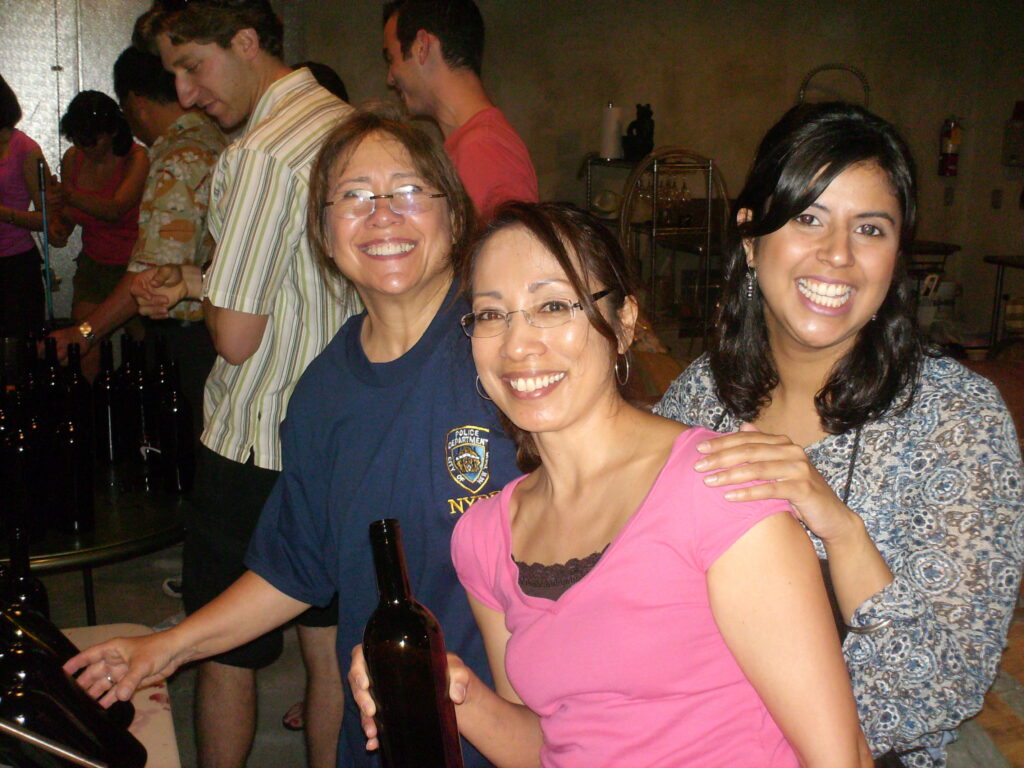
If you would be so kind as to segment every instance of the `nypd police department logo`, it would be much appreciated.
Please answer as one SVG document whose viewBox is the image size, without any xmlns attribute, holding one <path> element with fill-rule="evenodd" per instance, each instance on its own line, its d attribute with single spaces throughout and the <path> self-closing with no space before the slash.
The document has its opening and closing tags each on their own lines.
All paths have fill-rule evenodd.
<svg viewBox="0 0 1024 768">
<path fill-rule="evenodd" d="M 467 425 L 450 430 L 446 436 L 446 463 L 449 474 L 456 483 L 471 494 L 477 494 L 489 481 L 489 429 Z"/>
</svg>

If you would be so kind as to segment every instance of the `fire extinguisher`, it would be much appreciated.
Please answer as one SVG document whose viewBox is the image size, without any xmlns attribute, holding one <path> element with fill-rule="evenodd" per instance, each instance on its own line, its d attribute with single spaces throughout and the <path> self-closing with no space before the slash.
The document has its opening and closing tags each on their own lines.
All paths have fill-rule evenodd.
<svg viewBox="0 0 1024 768">
<path fill-rule="evenodd" d="M 951 177 L 957 175 L 959 150 L 963 134 L 963 129 L 961 120 L 953 116 L 945 118 L 940 131 L 940 154 L 938 174 L 942 176 Z"/>
</svg>

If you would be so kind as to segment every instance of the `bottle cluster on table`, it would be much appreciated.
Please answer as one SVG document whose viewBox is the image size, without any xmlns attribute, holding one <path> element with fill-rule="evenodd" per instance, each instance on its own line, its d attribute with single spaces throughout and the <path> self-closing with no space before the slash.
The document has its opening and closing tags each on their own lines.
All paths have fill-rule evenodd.
<svg viewBox="0 0 1024 768">
<path fill-rule="evenodd" d="M 134 706 L 129 702 L 118 702 L 105 711 L 61 667 L 79 649 L 47 619 L 45 602 L 39 603 L 39 592 L 25 582 L 39 581 L 27 573 L 27 558 L 24 567 L 24 576 L 17 576 L 21 568 L 12 558 L 11 569 L 0 565 L 0 718 L 113 767 L 142 768 L 147 760 L 146 750 L 127 730 L 134 718 Z M 5 733 L 0 738 L 0 763 L 18 768 L 56 768 L 71 765 Z"/>
<path fill-rule="evenodd" d="M 43 357 L 37 357 L 35 340 L 25 340 L 18 373 L 0 386 L 0 442 L 3 452 L 4 486 L 15 498 L 16 506 L 26 506 L 35 533 L 51 527 L 70 533 L 88 532 L 95 524 L 94 500 L 96 492 L 116 493 L 123 490 L 180 493 L 191 489 L 195 460 L 191 407 L 181 392 L 176 361 L 169 361 L 159 346 L 153 367 L 147 365 L 145 345 L 123 336 L 120 366 L 115 369 L 112 343 L 105 339 L 100 347 L 101 369 L 92 385 L 82 376 L 79 345 L 69 344 L 67 365 L 59 365 L 55 340 L 46 338 Z"/>
</svg>

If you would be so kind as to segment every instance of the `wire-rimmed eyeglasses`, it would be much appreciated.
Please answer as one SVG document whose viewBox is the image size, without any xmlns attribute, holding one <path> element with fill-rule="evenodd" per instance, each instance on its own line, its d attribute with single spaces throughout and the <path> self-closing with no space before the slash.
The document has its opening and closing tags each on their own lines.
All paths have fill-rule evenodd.
<svg viewBox="0 0 1024 768">
<path fill-rule="evenodd" d="M 345 193 L 340 199 L 324 203 L 324 208 L 331 207 L 332 215 L 346 219 L 356 219 L 372 215 L 376 209 L 376 201 L 386 199 L 392 212 L 399 215 L 406 215 L 423 213 L 432 209 L 434 199 L 448 197 L 446 192 L 431 193 L 418 189 L 399 189 L 387 194 L 373 194 L 368 190 L 356 190 Z"/>
<path fill-rule="evenodd" d="M 520 312 L 528 324 L 534 327 L 547 329 L 565 325 L 572 321 L 577 310 L 581 310 L 583 306 L 581 302 L 571 302 L 566 299 L 549 299 L 538 303 L 529 309 L 525 308 L 506 312 L 490 309 L 467 313 L 460 318 L 460 324 L 465 334 L 471 338 L 490 338 L 502 335 L 510 328 L 512 315 Z M 612 293 L 613 288 L 607 288 L 590 295 L 594 302 Z"/>
</svg>

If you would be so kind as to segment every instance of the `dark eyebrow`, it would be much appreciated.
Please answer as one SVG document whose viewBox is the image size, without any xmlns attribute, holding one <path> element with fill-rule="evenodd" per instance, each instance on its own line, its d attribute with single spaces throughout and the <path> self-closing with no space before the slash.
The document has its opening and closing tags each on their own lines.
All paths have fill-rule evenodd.
<svg viewBox="0 0 1024 768">
<path fill-rule="evenodd" d="M 888 213 L 884 211 L 869 211 L 857 215 L 855 218 L 859 219 L 874 218 L 881 218 L 887 221 L 894 226 L 896 225 L 894 218 Z"/>
<path fill-rule="evenodd" d="M 857 214 L 853 217 L 857 219 L 876 218 L 882 218 L 895 226 L 896 223 L 892 215 L 885 211 L 869 211 Z M 831 212 L 827 206 L 815 201 L 807 207 L 814 208 L 827 212 Z"/>
</svg>

